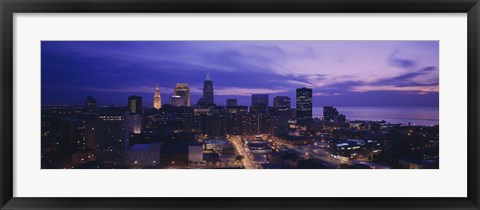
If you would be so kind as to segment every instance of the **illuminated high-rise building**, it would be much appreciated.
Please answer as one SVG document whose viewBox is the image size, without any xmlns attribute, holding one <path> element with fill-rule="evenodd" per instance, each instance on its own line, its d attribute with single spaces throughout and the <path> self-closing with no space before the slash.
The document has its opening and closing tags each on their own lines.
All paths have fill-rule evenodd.
<svg viewBox="0 0 480 210">
<path fill-rule="evenodd" d="M 300 88 L 296 89 L 296 111 L 297 123 L 301 125 L 306 125 L 312 121 L 312 89 L 303 87 L 305 88 Z"/>
<path fill-rule="evenodd" d="M 142 112 L 143 114 L 142 97 L 140 96 L 133 95 L 128 97 L 128 109 L 129 109 L 128 113 L 129 113 L 126 117 L 126 123 L 128 132 L 131 133 L 140 134 L 142 130 Z"/>
<path fill-rule="evenodd" d="M 98 117 L 98 123 L 96 155 L 97 155 L 97 161 L 100 161 L 105 167 L 112 168 L 121 163 L 124 155 L 125 147 L 127 144 L 127 136 L 125 130 L 126 126 L 125 121 L 126 111 L 124 108 L 116 107 L 110 107 L 99 110 Z"/>
<path fill-rule="evenodd" d="M 127 130 L 129 133 L 140 134 L 142 131 L 142 115 L 140 114 L 129 114 L 126 116 L 126 120 Z"/>
<path fill-rule="evenodd" d="M 172 95 L 174 96 L 171 96 L 170 100 L 170 104 L 173 106 L 181 107 L 182 106 L 186 106 L 186 101 L 182 96 L 176 95 Z"/>
<path fill-rule="evenodd" d="M 160 109 L 161 107 L 161 98 L 158 84 L 157 82 L 154 96 L 154 108 L 156 109 Z"/>
<path fill-rule="evenodd" d="M 268 94 L 252 94 L 251 97 L 252 102 L 251 107 L 251 112 L 254 113 L 267 113 L 269 102 L 269 98 Z"/>
<path fill-rule="evenodd" d="M 141 96 L 131 95 L 130 97 L 129 95 L 128 102 L 129 110 L 129 114 L 141 114 L 143 110 L 142 103 L 142 98 Z"/>
<path fill-rule="evenodd" d="M 203 97 L 206 101 L 208 105 L 213 105 L 214 103 L 214 95 L 213 82 L 211 79 L 209 74 L 207 74 L 205 81 L 204 79 L 203 93 Z"/>
<path fill-rule="evenodd" d="M 84 110 L 84 135 L 85 141 L 84 139 L 85 146 L 87 149 L 94 150 L 96 147 L 96 130 L 95 130 L 97 126 L 97 109 L 96 100 L 92 97 L 90 96 L 89 95 L 85 101 Z"/>
<path fill-rule="evenodd" d="M 184 83 L 177 83 L 174 89 L 174 96 L 179 96 L 184 100 L 185 100 L 184 106 L 190 107 L 190 90 L 188 86 L 188 84 Z"/>
<path fill-rule="evenodd" d="M 288 111 L 290 109 L 291 105 L 290 98 L 287 96 L 278 96 L 274 97 L 274 106 L 275 110 L 280 111 Z"/>
</svg>

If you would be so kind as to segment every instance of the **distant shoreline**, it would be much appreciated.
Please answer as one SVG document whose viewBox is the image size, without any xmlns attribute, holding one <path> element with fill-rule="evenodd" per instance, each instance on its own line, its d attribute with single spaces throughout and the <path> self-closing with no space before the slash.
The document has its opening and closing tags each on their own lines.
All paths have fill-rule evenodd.
<svg viewBox="0 0 480 210">
<path fill-rule="evenodd" d="M 348 120 L 353 121 L 357 120 L 380 121 L 385 120 L 386 122 L 395 123 L 425 125 L 439 125 L 439 108 L 437 107 L 420 106 L 410 107 L 377 106 L 339 106 L 336 107 L 340 114 L 344 114 Z M 323 117 L 323 107 L 313 107 L 313 117 Z"/>
</svg>

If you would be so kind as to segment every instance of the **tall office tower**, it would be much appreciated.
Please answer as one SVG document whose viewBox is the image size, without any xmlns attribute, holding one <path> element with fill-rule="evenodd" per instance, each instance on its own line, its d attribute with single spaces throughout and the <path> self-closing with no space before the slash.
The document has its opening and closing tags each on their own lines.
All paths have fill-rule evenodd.
<svg viewBox="0 0 480 210">
<path fill-rule="evenodd" d="M 178 107 L 182 106 L 186 106 L 186 101 L 183 97 L 178 95 L 175 95 L 170 98 L 170 103 L 172 106 L 176 106 Z"/>
<path fill-rule="evenodd" d="M 140 134 L 142 131 L 142 115 L 140 114 L 128 114 L 126 118 L 126 122 L 128 131 L 129 133 Z"/>
<path fill-rule="evenodd" d="M 97 111 L 96 100 L 92 97 L 90 96 L 89 95 L 85 101 L 84 110 L 84 127 L 85 147 L 90 150 L 95 150 L 96 146 L 96 130 L 95 130 L 97 126 Z"/>
<path fill-rule="evenodd" d="M 312 121 L 312 89 L 303 87 L 305 88 L 300 88 L 296 89 L 296 111 L 297 123 L 300 125 L 306 125 Z"/>
<path fill-rule="evenodd" d="M 126 139 L 127 136 L 125 130 L 125 118 L 126 112 L 125 108 L 113 107 L 103 109 L 99 110 L 98 119 L 97 143 L 96 154 L 96 159 L 102 163 L 106 167 L 114 167 L 118 166 L 121 162 L 123 158 L 125 148 L 128 143 Z"/>
<path fill-rule="evenodd" d="M 128 103 L 129 113 L 126 118 L 127 129 L 129 133 L 131 133 L 140 134 L 142 130 L 142 114 L 141 116 L 142 112 L 143 114 L 142 97 L 140 96 L 133 95 L 128 97 Z"/>
<path fill-rule="evenodd" d="M 274 97 L 273 107 L 274 105 L 273 114 L 271 117 L 270 126 L 270 134 L 276 136 L 284 136 L 288 134 L 288 119 L 289 121 L 291 115 L 290 113 L 291 101 L 289 97 L 285 96 L 275 96 L 277 97 Z"/>
<path fill-rule="evenodd" d="M 269 98 L 268 94 L 252 94 L 251 99 L 252 99 L 251 112 L 256 113 L 267 113 L 268 109 L 269 102 Z"/>
<path fill-rule="evenodd" d="M 235 107 L 239 104 L 237 104 L 237 99 L 227 99 L 226 103 L 227 101 L 227 107 Z"/>
<path fill-rule="evenodd" d="M 289 97 L 285 96 L 277 96 L 275 97 L 274 98 L 274 106 L 275 110 L 280 111 L 287 111 L 289 110 L 291 106 L 291 102 Z"/>
<path fill-rule="evenodd" d="M 161 99 L 158 83 L 156 85 L 154 96 L 154 108 L 156 109 L 160 109 L 161 107 Z"/>
<path fill-rule="evenodd" d="M 206 78 L 204 81 L 203 93 L 203 97 L 206 101 L 208 105 L 213 105 L 214 103 L 214 94 L 213 83 L 211 79 L 209 74 L 207 74 Z"/>
<path fill-rule="evenodd" d="M 131 95 L 130 97 L 129 95 L 128 102 L 129 110 L 129 114 L 141 114 L 143 111 L 142 102 L 142 98 L 141 96 Z"/>
<path fill-rule="evenodd" d="M 334 107 L 330 106 L 324 106 L 323 108 L 323 112 L 324 120 L 327 121 L 331 121 L 329 122 L 336 120 L 336 119 L 339 115 L 339 114 L 338 110 Z"/>
<path fill-rule="evenodd" d="M 184 106 L 190 107 L 190 90 L 188 86 L 188 84 L 182 83 L 177 83 L 174 89 L 174 96 L 179 96 L 185 100 Z"/>
<path fill-rule="evenodd" d="M 84 109 L 84 113 L 87 114 L 96 114 L 97 110 L 96 101 L 92 96 L 88 96 L 86 100 L 85 99 Z"/>
</svg>

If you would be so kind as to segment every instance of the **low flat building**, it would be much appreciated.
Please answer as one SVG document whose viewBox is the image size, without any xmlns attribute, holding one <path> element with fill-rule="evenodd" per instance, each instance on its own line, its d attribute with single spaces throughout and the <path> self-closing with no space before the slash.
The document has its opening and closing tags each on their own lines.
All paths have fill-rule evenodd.
<svg viewBox="0 0 480 210">
<path fill-rule="evenodd" d="M 232 146 L 228 140 L 222 139 L 211 139 L 205 141 L 205 149 L 212 149 L 216 152 L 221 152 L 222 150 L 231 148 Z"/>
<path fill-rule="evenodd" d="M 203 144 L 201 143 L 194 142 L 188 144 L 188 156 L 189 162 L 196 163 L 204 162 L 203 161 Z"/>
<path fill-rule="evenodd" d="M 203 151 L 203 160 L 208 163 L 215 163 L 220 162 L 219 154 L 217 153 L 212 149 L 206 149 L 204 150 Z"/>
<path fill-rule="evenodd" d="M 154 144 L 135 144 L 126 150 L 125 155 L 125 163 L 127 167 L 133 168 L 156 167 L 160 166 L 160 144 L 156 143 L 152 143 Z"/>
<path fill-rule="evenodd" d="M 268 144 L 268 142 L 263 140 L 254 140 L 252 141 L 246 141 L 245 143 L 248 149 L 253 153 L 267 153 L 272 151 L 272 150 Z"/>
</svg>

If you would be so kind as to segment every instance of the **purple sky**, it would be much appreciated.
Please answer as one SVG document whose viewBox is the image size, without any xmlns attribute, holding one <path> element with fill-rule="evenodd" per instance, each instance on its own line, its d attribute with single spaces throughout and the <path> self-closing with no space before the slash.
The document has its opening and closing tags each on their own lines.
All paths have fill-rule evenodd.
<svg viewBox="0 0 480 210">
<path fill-rule="evenodd" d="M 290 96 L 294 107 L 295 89 L 302 87 L 313 88 L 315 106 L 331 105 L 336 106 L 438 106 L 439 100 L 439 46 L 438 41 L 120 41 L 42 41 L 42 104 L 68 104 L 81 105 L 86 97 L 90 95 L 96 98 L 99 105 L 127 105 L 128 96 L 134 94 L 143 96 L 144 106 L 152 107 L 155 84 L 159 83 L 163 103 L 168 103 L 176 83 L 187 83 L 191 90 L 192 105 L 201 97 L 203 81 L 207 73 L 210 73 L 215 89 L 215 103 L 225 105 L 225 98 L 237 98 L 240 105 L 250 105 L 250 94 L 255 93 L 266 93 L 270 95 L 270 106 L 274 96 Z"/>
</svg>

